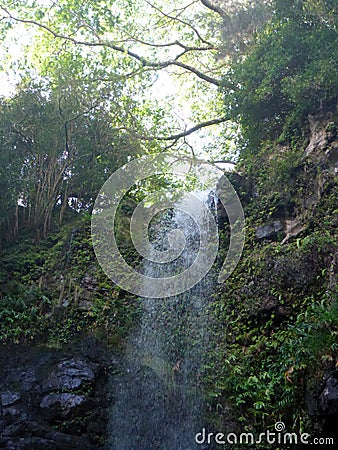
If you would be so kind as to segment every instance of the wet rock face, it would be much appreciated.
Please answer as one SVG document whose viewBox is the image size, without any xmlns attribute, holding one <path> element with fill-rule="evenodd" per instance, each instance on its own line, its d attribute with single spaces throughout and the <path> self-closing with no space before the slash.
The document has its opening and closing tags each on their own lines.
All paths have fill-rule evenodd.
<svg viewBox="0 0 338 450">
<path fill-rule="evenodd" d="M 15 403 L 21 399 L 21 395 L 17 392 L 9 391 L 4 391 L 6 392 L 2 392 L 0 396 L 1 398 L 1 403 L 2 407 L 6 407 L 11 405 Z"/>
<path fill-rule="evenodd" d="M 42 347 L 38 348 L 19 346 L 1 347 L 0 352 L 0 366 L 1 370 L 0 387 L 0 448 L 13 450 L 58 449 L 86 450 L 102 448 L 105 439 L 108 405 L 108 396 L 106 391 L 108 367 L 112 362 L 105 347 L 93 338 L 88 338 L 75 347 L 64 350 L 54 350 Z"/>
<path fill-rule="evenodd" d="M 319 408 L 326 417 L 331 415 L 338 414 L 338 379 L 331 375 L 326 381 L 324 388 L 319 398 Z"/>
<path fill-rule="evenodd" d="M 325 372 L 323 378 L 319 384 L 307 392 L 306 398 L 306 402 L 308 413 L 314 420 L 322 435 L 333 437 L 335 443 L 337 442 L 338 436 L 337 422 L 338 418 L 338 374 L 334 363 Z"/>
<path fill-rule="evenodd" d="M 258 226 L 256 230 L 256 238 L 259 239 L 270 239 L 275 237 L 278 233 L 279 232 L 283 231 L 283 224 L 278 219 L 270 224 L 262 225 L 263 226 Z"/>
<path fill-rule="evenodd" d="M 43 388 L 47 390 L 61 390 L 67 389 L 72 390 L 80 387 L 83 383 L 87 382 L 89 383 L 93 381 L 95 377 L 93 372 L 89 365 L 85 361 L 78 359 L 73 359 L 59 363 L 56 369 L 51 372 L 49 376 L 44 383 Z"/>
<path fill-rule="evenodd" d="M 265 239 L 270 240 L 276 240 L 280 234 L 284 236 L 282 243 L 285 243 L 290 237 L 294 237 L 303 231 L 306 227 L 305 225 L 301 224 L 299 220 L 295 218 L 288 218 L 290 219 L 277 220 L 273 221 L 273 222 L 258 226 L 256 229 L 255 237 L 259 240 Z"/>
<path fill-rule="evenodd" d="M 52 393 L 54 394 L 49 394 L 43 397 L 39 407 L 47 410 L 49 417 L 53 417 L 54 419 L 60 417 L 67 417 L 72 411 L 73 416 L 80 412 L 79 409 L 80 406 L 88 403 L 88 398 L 84 395 L 80 395 L 69 393 Z"/>
<path fill-rule="evenodd" d="M 328 417 L 338 415 L 338 379 L 334 374 L 330 373 L 326 373 L 326 374 L 321 385 L 316 387 L 315 392 L 308 392 L 306 400 L 308 411 L 311 416 L 315 416 Z"/>
</svg>

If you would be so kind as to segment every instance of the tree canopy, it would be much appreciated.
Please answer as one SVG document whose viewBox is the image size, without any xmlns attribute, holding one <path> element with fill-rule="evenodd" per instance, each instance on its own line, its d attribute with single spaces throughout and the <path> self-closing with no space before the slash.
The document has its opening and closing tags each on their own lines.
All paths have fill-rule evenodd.
<svg viewBox="0 0 338 450">
<path fill-rule="evenodd" d="M 2 73 L 8 75 L 16 85 L 14 93 L 3 97 L 0 105 L 2 210 L 1 228 L 7 239 L 13 239 L 21 225 L 31 227 L 46 235 L 50 227 L 53 213 L 57 212 L 60 222 L 69 204 L 77 211 L 90 209 L 97 193 L 105 178 L 123 163 L 138 155 L 170 149 L 176 153 L 187 152 L 215 160 L 236 159 L 242 148 L 249 146 L 254 150 L 265 139 L 278 138 L 287 140 L 300 133 L 299 127 L 305 117 L 335 100 L 337 89 L 337 6 L 334 0 L 301 0 L 293 1 L 271 0 L 203 0 L 197 1 L 175 0 L 169 4 L 161 0 L 97 0 L 81 3 L 70 0 L 0 1 L 1 20 L 0 30 L 3 40 Z"/>
</svg>

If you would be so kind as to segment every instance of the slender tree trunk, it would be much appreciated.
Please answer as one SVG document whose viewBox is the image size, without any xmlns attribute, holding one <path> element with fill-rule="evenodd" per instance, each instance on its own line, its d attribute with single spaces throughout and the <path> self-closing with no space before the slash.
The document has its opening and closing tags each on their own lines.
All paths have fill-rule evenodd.
<svg viewBox="0 0 338 450">
<path fill-rule="evenodd" d="M 64 214 L 67 207 L 68 201 L 68 184 L 66 184 L 66 186 L 64 194 L 62 198 L 62 202 L 61 207 L 59 219 L 59 224 L 61 227 L 63 220 Z"/>
<path fill-rule="evenodd" d="M 13 237 L 16 237 L 18 233 L 19 228 L 19 224 L 18 207 L 18 202 L 16 202 L 15 213 L 15 220 L 13 233 Z"/>
</svg>

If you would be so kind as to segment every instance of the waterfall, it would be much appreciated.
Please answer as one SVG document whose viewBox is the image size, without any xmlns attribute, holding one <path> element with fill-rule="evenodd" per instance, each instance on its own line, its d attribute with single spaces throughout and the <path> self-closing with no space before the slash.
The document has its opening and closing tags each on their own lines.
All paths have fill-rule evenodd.
<svg viewBox="0 0 338 450">
<path fill-rule="evenodd" d="M 109 429 L 110 435 L 109 450 L 187 450 L 202 449 L 195 443 L 195 435 L 202 428 L 204 407 L 200 384 L 200 373 L 203 357 L 208 350 L 207 313 L 207 305 L 213 289 L 214 279 L 212 271 L 191 289 L 178 295 L 165 298 L 142 298 L 141 322 L 127 343 L 120 373 L 113 376 L 113 402 L 110 418 Z M 167 276 L 189 267 L 194 261 L 204 233 L 208 233 L 208 229 L 199 230 L 191 216 L 187 214 L 178 202 L 173 208 L 162 215 L 160 220 L 154 223 L 151 229 L 153 250 L 166 251 L 171 244 L 168 240 L 168 233 L 173 230 L 180 230 L 185 235 L 185 247 L 179 258 L 167 264 L 152 263 L 146 259 L 143 269 L 144 274 L 152 277 Z M 212 201 L 208 200 L 208 193 L 194 193 L 212 208 Z"/>
</svg>

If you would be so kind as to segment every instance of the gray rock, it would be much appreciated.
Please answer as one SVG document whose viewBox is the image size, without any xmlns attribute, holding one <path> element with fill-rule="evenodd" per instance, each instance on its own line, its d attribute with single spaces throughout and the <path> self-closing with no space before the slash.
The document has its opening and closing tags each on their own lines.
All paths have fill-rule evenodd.
<svg viewBox="0 0 338 450">
<path fill-rule="evenodd" d="M 23 372 L 21 378 L 21 386 L 22 390 L 26 391 L 30 391 L 36 382 L 37 381 L 36 376 L 35 370 L 33 368 L 29 368 Z"/>
<path fill-rule="evenodd" d="M 1 402 L 2 406 L 4 407 L 12 405 L 22 398 L 18 392 L 10 391 L 5 391 L 7 392 L 3 392 L 0 394 Z"/>
<path fill-rule="evenodd" d="M 318 416 L 319 412 L 318 407 L 318 399 L 312 394 L 314 393 L 307 392 L 306 397 L 306 403 L 308 414 L 311 416 Z"/>
<path fill-rule="evenodd" d="M 71 436 L 57 432 L 49 432 L 48 430 L 44 429 L 38 431 L 38 435 L 31 435 L 31 430 L 28 429 L 25 437 L 18 437 L 14 436 L 10 438 L 5 438 L 0 441 L 0 448 L 8 450 L 63 450 L 67 449 L 78 450 L 90 450 L 92 447 L 87 440 L 79 436 Z"/>
<path fill-rule="evenodd" d="M 42 346 L 12 345 L 0 347 L 0 363 L 2 370 L 0 381 L 0 449 L 25 450 L 62 450 L 66 449 L 80 450 L 101 448 L 102 439 L 106 436 L 108 411 L 107 376 L 111 358 L 110 350 L 91 335 L 62 349 L 53 349 Z M 82 395 L 84 392 L 74 392 L 74 389 L 86 389 L 90 388 L 90 396 Z M 57 422 L 58 430 L 54 430 Z"/>
<path fill-rule="evenodd" d="M 326 381 L 324 388 L 319 398 L 319 407 L 323 414 L 329 416 L 338 413 L 338 379 L 331 375 Z"/>
<path fill-rule="evenodd" d="M 96 276 L 90 273 L 86 273 L 83 278 L 80 285 L 89 291 L 94 291 L 98 284 Z"/>
<path fill-rule="evenodd" d="M 55 390 L 70 390 L 77 389 L 84 382 L 92 382 L 94 379 L 94 374 L 92 370 L 87 363 L 79 359 L 73 359 L 65 361 L 58 364 L 57 369 L 53 370 L 45 382 L 44 380 L 43 386 L 44 390 L 50 391 Z"/>
<path fill-rule="evenodd" d="M 257 227 L 256 232 L 256 238 L 259 239 L 263 239 L 275 237 L 278 232 L 283 231 L 284 227 L 281 221 L 277 220 L 273 222 L 272 223 L 260 226 Z"/>
<path fill-rule="evenodd" d="M 0 448 L 10 450 L 47 450 L 62 450 L 66 449 L 79 450 L 88 450 L 92 448 L 87 439 L 80 436 L 74 436 L 50 429 L 44 425 L 41 425 L 34 420 L 24 419 L 20 419 L 8 426 L 2 433 L 0 439 Z"/>
<path fill-rule="evenodd" d="M 26 416 L 26 414 L 24 413 L 19 409 L 14 406 L 10 406 L 8 407 L 4 407 L 2 411 L 2 416 L 5 417 L 19 417 Z"/>
<path fill-rule="evenodd" d="M 67 413 L 72 409 L 84 403 L 88 398 L 84 395 L 80 395 L 68 393 L 57 393 L 53 394 L 49 394 L 44 396 L 40 404 L 40 408 L 50 408 L 56 406 L 60 406 L 61 410 Z"/>
<path fill-rule="evenodd" d="M 34 369 L 29 367 L 25 369 L 18 368 L 5 370 L 3 378 L 4 383 L 13 384 L 19 385 L 21 390 L 26 391 L 31 391 L 37 383 L 36 373 Z"/>
</svg>

